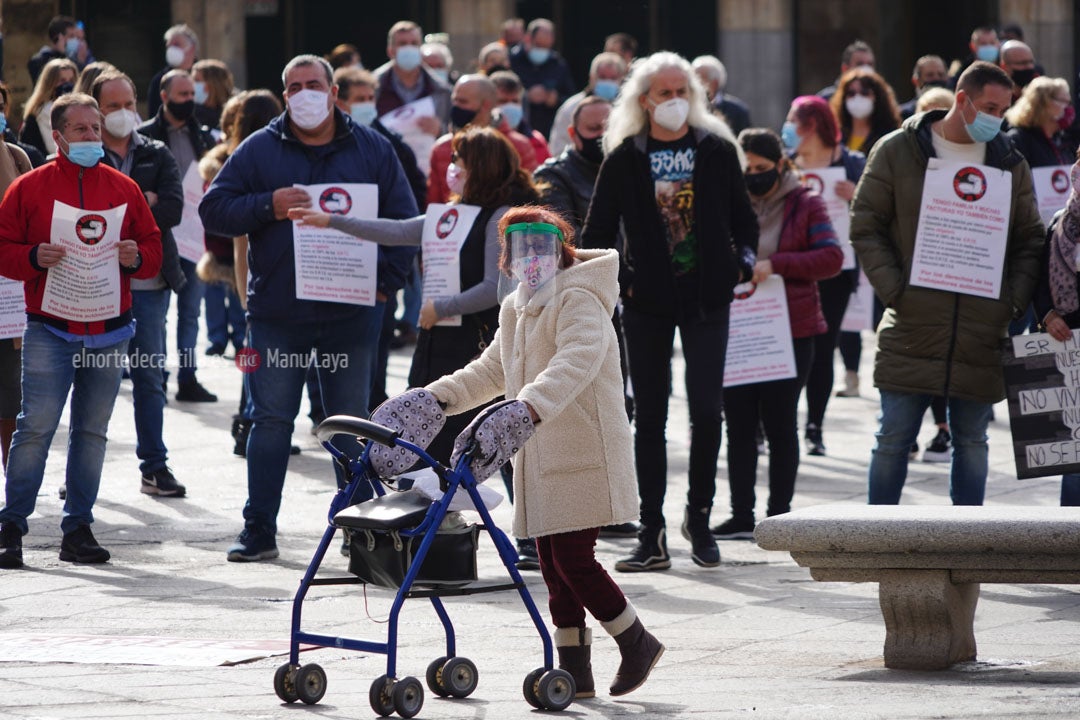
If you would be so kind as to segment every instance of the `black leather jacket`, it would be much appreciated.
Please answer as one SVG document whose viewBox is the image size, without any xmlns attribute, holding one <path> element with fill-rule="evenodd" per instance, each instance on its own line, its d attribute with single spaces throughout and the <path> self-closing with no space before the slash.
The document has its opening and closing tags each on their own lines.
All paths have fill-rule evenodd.
<svg viewBox="0 0 1080 720">
<path fill-rule="evenodd" d="M 533 173 L 541 194 L 542 203 L 558 211 L 572 226 L 576 236 L 579 236 L 588 211 L 600 165 L 588 161 L 575 149 L 568 147 L 558 157 L 550 158 Z"/>
</svg>

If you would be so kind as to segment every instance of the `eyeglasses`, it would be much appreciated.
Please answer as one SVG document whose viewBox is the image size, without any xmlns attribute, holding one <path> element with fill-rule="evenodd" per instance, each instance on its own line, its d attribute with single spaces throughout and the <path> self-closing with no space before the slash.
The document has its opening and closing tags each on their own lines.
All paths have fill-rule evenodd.
<svg viewBox="0 0 1080 720">
<path fill-rule="evenodd" d="M 845 91 L 845 98 L 851 98 L 860 95 L 870 97 L 874 95 L 873 89 L 869 88 L 862 88 L 860 89 L 850 88 Z"/>
</svg>

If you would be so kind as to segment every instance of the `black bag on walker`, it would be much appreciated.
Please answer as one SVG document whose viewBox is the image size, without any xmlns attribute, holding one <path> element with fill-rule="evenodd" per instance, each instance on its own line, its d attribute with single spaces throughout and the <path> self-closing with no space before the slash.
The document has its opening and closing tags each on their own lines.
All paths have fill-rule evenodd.
<svg viewBox="0 0 1080 720">
<path fill-rule="evenodd" d="M 415 527 L 421 523 L 433 502 L 416 491 L 393 492 L 347 508 L 335 515 L 334 524 L 350 531 L 350 554 L 349 571 L 366 583 L 393 589 L 400 588 L 425 535 L 402 536 L 399 531 Z M 467 524 L 438 530 L 414 584 L 431 587 L 464 585 L 477 580 L 477 553 L 479 525 Z"/>
</svg>

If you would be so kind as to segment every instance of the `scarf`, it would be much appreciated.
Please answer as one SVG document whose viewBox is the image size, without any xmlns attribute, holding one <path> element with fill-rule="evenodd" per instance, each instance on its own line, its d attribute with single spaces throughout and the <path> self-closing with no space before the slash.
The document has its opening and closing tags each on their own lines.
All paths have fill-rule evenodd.
<svg viewBox="0 0 1080 720">
<path fill-rule="evenodd" d="M 1080 310 L 1080 299 L 1078 295 L 1077 272 L 1077 243 L 1080 239 L 1080 160 L 1072 168 L 1070 176 L 1071 189 L 1065 210 L 1051 236 L 1048 269 L 1050 290 L 1054 308 L 1063 317 Z"/>
</svg>

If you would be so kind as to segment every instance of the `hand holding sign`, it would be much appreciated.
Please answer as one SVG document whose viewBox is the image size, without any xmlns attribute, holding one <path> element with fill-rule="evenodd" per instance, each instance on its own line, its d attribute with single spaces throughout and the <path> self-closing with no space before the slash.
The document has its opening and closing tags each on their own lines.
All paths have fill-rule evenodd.
<svg viewBox="0 0 1080 720">
<path fill-rule="evenodd" d="M 138 256 L 138 246 L 136 241 L 131 239 L 123 239 L 118 242 L 118 258 L 120 265 L 129 268 L 136 264 Z"/>
<path fill-rule="evenodd" d="M 57 265 L 64 257 L 66 253 L 65 248 L 60 245 L 49 243 L 42 243 L 37 246 L 37 263 L 40 267 L 47 268 Z"/>
<path fill-rule="evenodd" d="M 296 187 L 286 187 L 275 190 L 272 195 L 272 202 L 275 219 L 280 220 L 288 219 L 288 213 L 291 208 L 307 208 L 311 207 L 311 198 L 304 189 Z"/>
</svg>

